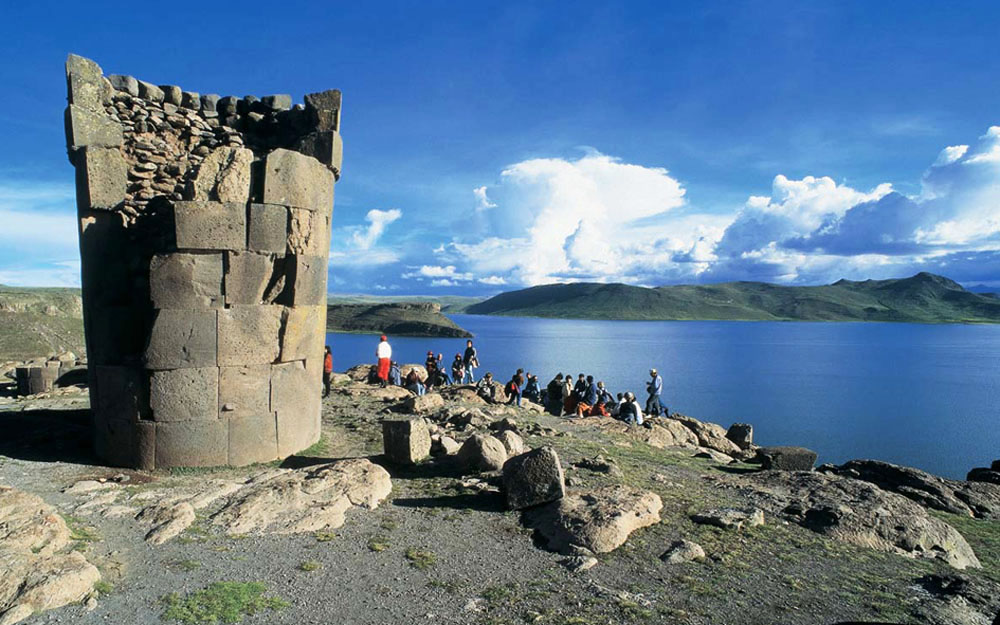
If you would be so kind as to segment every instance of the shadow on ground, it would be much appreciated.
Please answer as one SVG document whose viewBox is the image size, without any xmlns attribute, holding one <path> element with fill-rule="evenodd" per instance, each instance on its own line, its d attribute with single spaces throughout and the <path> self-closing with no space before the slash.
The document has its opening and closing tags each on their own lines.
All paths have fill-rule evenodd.
<svg viewBox="0 0 1000 625">
<path fill-rule="evenodd" d="M 93 423 L 92 412 L 88 409 L 41 409 L 13 412 L 0 412 L 0 455 L 16 459 L 44 462 L 65 462 L 83 464 L 102 464 L 93 451 Z"/>
<path fill-rule="evenodd" d="M 392 500 L 392 505 L 401 507 L 420 508 L 448 508 L 458 510 L 472 510 L 486 512 L 505 512 L 504 499 L 499 493 L 491 492 L 478 492 L 476 493 L 465 493 L 454 495 L 443 495 L 426 497 L 396 498 Z"/>
</svg>

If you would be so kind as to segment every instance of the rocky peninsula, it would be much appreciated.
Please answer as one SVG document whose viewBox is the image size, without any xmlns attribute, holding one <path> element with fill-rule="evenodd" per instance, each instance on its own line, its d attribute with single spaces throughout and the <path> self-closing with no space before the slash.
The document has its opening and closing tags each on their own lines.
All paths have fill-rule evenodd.
<svg viewBox="0 0 1000 625">
<path fill-rule="evenodd" d="M 373 304 L 335 304 L 327 306 L 327 330 L 333 332 L 371 333 L 375 334 L 384 333 L 397 336 L 409 336 L 455 338 L 472 338 L 472 334 L 463 329 L 442 313 L 441 304 L 429 302 L 393 302 Z"/>
</svg>

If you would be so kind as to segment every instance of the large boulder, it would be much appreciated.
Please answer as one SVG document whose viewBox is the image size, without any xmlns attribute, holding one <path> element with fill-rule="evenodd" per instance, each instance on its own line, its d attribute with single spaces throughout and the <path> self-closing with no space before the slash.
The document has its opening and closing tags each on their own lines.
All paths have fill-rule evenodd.
<svg viewBox="0 0 1000 625">
<path fill-rule="evenodd" d="M 760 447 L 757 451 L 757 456 L 763 469 L 768 470 L 793 471 L 811 471 L 815 463 L 817 456 L 816 452 L 802 447 L 780 446 Z"/>
<path fill-rule="evenodd" d="M 348 369 L 345 373 L 352 380 L 356 382 L 362 382 L 366 383 L 370 381 L 375 370 L 375 366 L 370 364 L 360 364 Z"/>
<path fill-rule="evenodd" d="M 557 453 L 553 448 L 546 446 L 510 458 L 503 466 L 503 482 L 508 508 L 515 510 L 526 508 L 558 500 L 565 495 L 564 474 Z"/>
<path fill-rule="evenodd" d="M 753 444 L 753 425 L 744 423 L 733 423 L 726 432 L 726 437 L 735 444 L 742 450 L 748 450 Z"/>
<path fill-rule="evenodd" d="M 971 482 L 982 482 L 1000 485 L 1000 470 L 989 469 L 985 468 L 973 468 L 967 475 L 967 480 Z"/>
<path fill-rule="evenodd" d="M 522 438 L 512 430 L 508 429 L 504 429 L 494 436 L 503 444 L 509 458 L 522 454 L 526 451 L 526 447 Z"/>
<path fill-rule="evenodd" d="M 731 456 L 739 455 L 740 448 L 732 441 L 727 438 L 727 430 L 717 424 L 698 421 L 691 417 L 675 413 L 669 417 L 684 425 L 694 433 L 700 446 L 707 447 Z"/>
<path fill-rule="evenodd" d="M 431 449 L 431 440 L 426 420 L 420 418 L 415 419 L 389 420 L 382 421 L 384 452 L 388 460 L 394 464 L 411 465 L 421 461 L 429 456 Z"/>
<path fill-rule="evenodd" d="M 950 480 L 933 475 L 917 469 L 875 460 L 853 460 L 838 466 L 824 465 L 819 469 L 825 472 L 870 482 L 883 489 L 903 495 L 923 506 L 956 514 L 986 518 L 1000 518 L 1000 485 Z"/>
<path fill-rule="evenodd" d="M 403 401 L 401 406 L 404 411 L 411 414 L 426 414 L 434 412 L 444 407 L 445 402 L 442 396 L 437 393 L 427 393 L 423 395 L 415 395 L 408 398 Z"/>
<path fill-rule="evenodd" d="M 696 523 L 711 525 L 724 529 L 731 529 L 740 530 L 745 527 L 749 528 L 764 524 L 764 514 L 762 510 L 755 508 L 746 509 L 738 508 L 717 508 L 692 515 L 691 519 Z"/>
<path fill-rule="evenodd" d="M 355 506 L 373 509 L 391 493 L 391 480 L 387 470 L 364 459 L 347 459 L 297 470 L 274 470 L 254 479 L 234 494 L 211 519 L 229 535 L 274 533 L 283 534 L 310 532 L 340 528 L 345 521 L 345 512 Z"/>
<path fill-rule="evenodd" d="M 467 470 L 488 472 L 501 470 L 507 459 L 507 452 L 502 442 L 496 438 L 489 435 L 475 434 L 465 441 L 457 455 L 458 462 Z"/>
<path fill-rule="evenodd" d="M 438 391 L 447 401 L 452 402 L 479 404 L 486 404 L 485 400 L 478 395 L 474 386 L 470 385 L 452 385 L 439 388 Z"/>
<path fill-rule="evenodd" d="M 528 526 L 536 530 L 546 541 L 548 548 L 559 552 L 571 554 L 583 549 L 596 553 L 609 552 L 624 544 L 633 531 L 659 522 L 662 502 L 659 496 L 654 493 L 620 485 L 584 493 L 570 494 L 559 500 L 529 511 L 526 515 Z"/>
<path fill-rule="evenodd" d="M 939 559 L 958 569 L 981 567 L 972 549 L 961 534 L 945 522 L 930 516 L 924 508 L 904 496 L 885 491 L 868 482 L 815 472 L 765 471 L 746 476 L 743 481 L 751 490 L 751 495 L 761 507 L 815 532 L 856 545 L 913 557 Z"/>
</svg>

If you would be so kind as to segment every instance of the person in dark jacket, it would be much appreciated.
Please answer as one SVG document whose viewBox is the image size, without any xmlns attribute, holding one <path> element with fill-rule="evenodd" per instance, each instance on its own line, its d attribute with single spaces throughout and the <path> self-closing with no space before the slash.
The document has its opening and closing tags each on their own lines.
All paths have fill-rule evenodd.
<svg viewBox="0 0 1000 625">
<path fill-rule="evenodd" d="M 581 398 L 576 407 L 576 413 L 577 417 L 590 416 L 591 409 L 597 405 L 599 396 L 598 388 L 594 381 L 593 376 L 586 376 L 586 384 Z"/>
<path fill-rule="evenodd" d="M 573 389 L 574 395 L 577 401 L 582 401 L 583 397 L 586 392 L 587 383 L 585 374 L 580 373 L 578 377 L 577 381 Z"/>
<path fill-rule="evenodd" d="M 562 397 L 563 375 L 560 371 L 556 376 L 547 386 L 546 391 L 546 408 L 549 413 L 555 416 L 560 416 L 562 412 Z"/>
<path fill-rule="evenodd" d="M 504 390 L 508 396 L 508 404 L 514 404 L 520 407 L 522 395 L 521 386 L 523 382 L 523 377 L 519 370 L 511 379 L 507 384 Z"/>
<path fill-rule="evenodd" d="M 531 375 L 529 372 L 522 396 L 535 403 L 540 403 L 541 390 L 539 386 L 538 380 L 536 375 Z"/>
</svg>

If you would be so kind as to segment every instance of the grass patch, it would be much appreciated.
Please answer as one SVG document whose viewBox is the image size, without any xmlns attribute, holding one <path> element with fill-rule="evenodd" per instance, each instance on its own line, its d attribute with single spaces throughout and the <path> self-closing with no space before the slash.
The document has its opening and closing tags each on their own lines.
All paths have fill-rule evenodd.
<svg viewBox="0 0 1000 625">
<path fill-rule="evenodd" d="M 1000 520 L 977 519 L 938 511 L 930 510 L 932 515 L 953 526 L 969 543 L 982 565 L 982 569 L 967 571 L 971 574 L 980 575 L 993 581 L 1000 583 Z"/>
<path fill-rule="evenodd" d="M 406 551 L 405 557 L 413 567 L 422 570 L 426 570 L 432 567 L 436 564 L 436 555 L 431 550 L 411 548 Z"/>
<path fill-rule="evenodd" d="M 485 588 L 479 595 L 488 602 L 492 606 L 497 606 L 502 604 L 513 603 L 516 594 L 512 588 L 508 586 L 502 586 L 498 585 Z"/>
<path fill-rule="evenodd" d="M 370 551 L 378 553 L 383 552 L 389 549 L 391 545 L 386 537 L 378 536 L 380 537 L 373 537 L 368 541 L 367 546 Z"/>
<path fill-rule="evenodd" d="M 169 563 L 170 567 L 181 571 L 190 572 L 198 569 L 202 566 L 200 561 L 189 559 L 179 560 Z"/>
<path fill-rule="evenodd" d="M 302 571 L 307 572 L 312 572 L 317 570 L 321 568 L 321 563 L 317 561 L 313 560 L 309 560 L 301 563 L 298 568 Z"/>
<path fill-rule="evenodd" d="M 187 624 L 239 623 L 246 615 L 252 615 L 264 609 L 277 611 L 290 605 L 288 602 L 278 597 L 265 596 L 266 588 L 264 584 L 257 582 L 242 583 L 236 582 L 216 582 L 205 588 L 183 596 L 173 593 L 164 597 L 162 601 L 167 605 L 162 617 L 166 620 L 172 620 Z"/>
<path fill-rule="evenodd" d="M 295 454 L 297 456 L 308 456 L 306 457 L 322 456 L 326 455 L 329 450 L 329 438 L 324 432 L 320 437 L 318 441 L 309 447 Z"/>
<path fill-rule="evenodd" d="M 101 595 L 108 595 L 114 590 L 114 586 L 109 582 L 105 580 L 99 580 L 93 585 L 93 589 Z"/>
<path fill-rule="evenodd" d="M 317 542 L 329 542 L 335 539 L 338 535 L 334 532 L 322 531 L 314 532 L 314 536 Z"/>
</svg>

